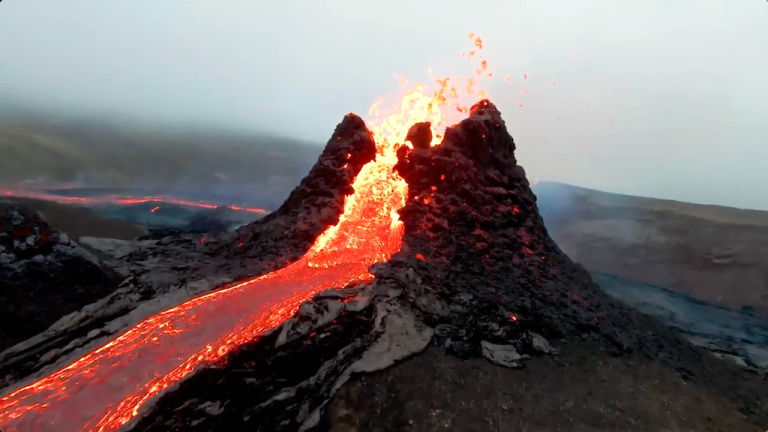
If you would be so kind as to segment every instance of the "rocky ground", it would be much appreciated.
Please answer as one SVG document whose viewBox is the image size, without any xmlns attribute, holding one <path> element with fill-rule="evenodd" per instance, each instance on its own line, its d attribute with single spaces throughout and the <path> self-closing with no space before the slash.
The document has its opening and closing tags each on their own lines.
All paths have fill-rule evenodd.
<svg viewBox="0 0 768 432">
<path fill-rule="evenodd" d="M 494 106 L 481 101 L 466 121 L 447 131 L 443 145 L 429 149 L 420 125 L 412 136 L 413 150 L 402 147 L 396 169 L 409 185 L 408 204 L 399 212 L 404 225 L 403 249 L 388 262 L 374 266 L 375 280 L 321 293 L 277 329 L 229 354 L 221 363 L 202 370 L 148 406 L 131 428 L 137 431 L 250 431 L 519 430 L 670 430 L 764 430 L 768 425 L 768 382 L 765 375 L 716 358 L 709 351 L 694 346 L 669 327 L 618 302 L 597 287 L 584 267 L 574 263 L 549 236 L 522 168 L 514 157 L 515 144 Z M 320 232 L 338 220 L 349 185 L 361 166 L 373 157 L 372 142 L 361 119 L 350 115 L 341 123 L 314 169 L 279 210 L 226 239 L 184 234 L 138 244 L 82 238 L 127 279 L 113 295 L 58 323 L 58 327 L 0 356 L 5 385 L 18 385 L 26 375 L 40 376 L 97 345 L 147 314 L 246 274 L 264 273 L 298 258 Z"/>
<path fill-rule="evenodd" d="M 679 374 L 657 362 L 638 356 L 610 356 L 596 347 L 576 343 L 561 345 L 559 355 L 552 357 L 541 357 L 527 361 L 525 370 L 511 370 L 491 365 L 484 359 L 475 358 L 464 360 L 441 353 L 438 348 L 430 348 L 426 352 L 390 369 L 353 379 L 336 394 L 314 432 L 478 431 L 585 432 L 624 431 L 764 431 L 740 413 L 735 406 L 707 388 L 681 379 Z"/>
<path fill-rule="evenodd" d="M 52 229 L 39 213 L 32 211 L 28 208 L 5 201 L 0 201 L 0 292 L 2 296 L 0 303 L 0 351 L 44 331 L 61 317 L 74 312 L 89 304 L 107 296 L 117 288 L 120 278 L 113 270 L 104 265 L 93 255 L 63 233 Z"/>
</svg>

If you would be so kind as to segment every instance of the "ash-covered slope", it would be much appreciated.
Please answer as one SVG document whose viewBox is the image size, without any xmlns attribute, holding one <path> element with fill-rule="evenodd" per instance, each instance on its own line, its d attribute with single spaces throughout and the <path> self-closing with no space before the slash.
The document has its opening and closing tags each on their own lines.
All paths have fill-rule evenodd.
<svg viewBox="0 0 768 432">
<path fill-rule="evenodd" d="M 110 294 L 117 288 L 119 281 L 118 276 L 99 262 L 97 258 L 73 241 L 65 234 L 52 229 L 41 215 L 23 206 L 0 200 L 0 351 L 26 339 L 44 330 L 58 319 Z"/>
<path fill-rule="evenodd" d="M 331 395 L 352 376 L 383 369 L 434 344 L 444 353 L 465 357 L 482 356 L 497 365 L 520 369 L 534 355 L 557 355 L 550 342 L 566 340 L 587 344 L 617 356 L 638 353 L 677 369 L 687 379 L 711 386 L 758 421 L 766 422 L 766 381 L 715 359 L 703 349 L 695 348 L 670 329 L 608 297 L 597 287 L 583 267 L 572 262 L 550 238 L 536 207 L 536 199 L 514 155 L 515 145 L 495 107 L 485 100 L 472 108 L 470 117 L 447 131 L 442 145 L 430 149 L 427 125 L 416 125 L 409 135 L 414 149 L 400 148 L 396 169 L 409 185 L 408 203 L 399 213 L 404 224 L 403 249 L 388 262 L 372 267 L 376 279 L 370 283 L 318 295 L 280 328 L 230 354 L 218 367 L 203 370 L 160 399 L 155 408 L 136 424 L 134 430 L 147 431 L 181 430 L 190 431 L 303 431 L 316 426 Z"/>
</svg>

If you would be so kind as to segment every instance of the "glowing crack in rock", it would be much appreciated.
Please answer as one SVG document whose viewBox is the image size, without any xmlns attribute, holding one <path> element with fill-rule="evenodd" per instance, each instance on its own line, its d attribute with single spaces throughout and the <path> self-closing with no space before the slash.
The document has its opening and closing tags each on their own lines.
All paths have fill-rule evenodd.
<svg viewBox="0 0 768 432">
<path fill-rule="evenodd" d="M 462 116 L 466 109 L 458 103 L 462 98 L 483 99 L 483 94 L 474 90 L 475 82 L 471 78 L 465 86 L 454 85 L 452 79 L 437 79 L 440 88 L 431 92 L 422 84 L 406 90 L 401 104 L 388 113 L 380 114 L 376 102 L 371 112 L 374 118 L 368 124 L 377 144 L 377 158 L 363 167 L 353 183 L 355 193 L 347 198 L 339 222 L 320 235 L 304 257 L 284 268 L 193 299 L 142 321 L 115 339 L 62 369 L 0 398 L 0 429 L 6 432 L 75 432 L 116 431 L 136 417 L 144 404 L 201 367 L 215 362 L 237 347 L 278 326 L 297 311 L 300 304 L 322 290 L 372 278 L 368 268 L 375 263 L 387 260 L 401 248 L 402 226 L 396 211 L 405 204 L 407 185 L 393 170 L 398 143 L 402 143 L 411 125 L 417 122 L 431 121 L 433 129 L 433 145 L 439 143 L 452 114 Z M 476 50 L 482 48 L 481 39 L 471 35 Z"/>
</svg>

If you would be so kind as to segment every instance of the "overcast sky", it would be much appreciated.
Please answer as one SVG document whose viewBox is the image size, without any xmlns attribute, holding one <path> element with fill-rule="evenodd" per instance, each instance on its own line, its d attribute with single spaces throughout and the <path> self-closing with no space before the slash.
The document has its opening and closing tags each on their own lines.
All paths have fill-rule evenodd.
<svg viewBox="0 0 768 432">
<path fill-rule="evenodd" d="M 349 111 L 365 114 L 372 101 L 391 92 L 392 73 L 418 81 L 426 81 L 426 66 L 445 76 L 458 53 L 468 50 L 468 32 L 477 32 L 484 40 L 490 63 L 499 65 L 496 76 L 511 75 L 511 84 L 500 79 L 484 84 L 492 100 L 499 106 L 518 145 L 518 157 L 531 178 L 555 180 L 609 191 L 768 210 L 768 75 L 768 3 L 764 0 L 650 0 L 640 1 L 592 0 L 489 0 L 482 2 L 431 0 L 295 0 L 280 2 L 245 0 L 5 0 L 0 7 L 0 98 L 161 121 L 199 121 L 231 127 L 270 131 L 324 143 L 341 117 Z"/>
</svg>

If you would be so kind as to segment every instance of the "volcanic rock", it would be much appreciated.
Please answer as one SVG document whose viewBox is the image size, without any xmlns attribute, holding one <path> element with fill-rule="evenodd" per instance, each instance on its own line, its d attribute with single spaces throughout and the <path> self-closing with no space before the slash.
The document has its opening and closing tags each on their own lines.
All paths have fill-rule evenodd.
<svg viewBox="0 0 768 432">
<path fill-rule="evenodd" d="M 444 354 L 463 358 L 484 357 L 494 364 L 521 369 L 536 356 L 555 356 L 559 352 L 552 346 L 569 341 L 615 356 L 639 355 L 675 369 L 688 380 L 709 385 L 757 421 L 768 422 L 765 378 L 745 375 L 743 370 L 714 358 L 708 351 L 693 346 L 673 330 L 605 295 L 582 266 L 572 262 L 549 237 L 524 172 L 514 157 L 515 144 L 495 106 L 486 100 L 471 108 L 469 118 L 447 130 L 441 146 L 425 147 L 424 124 L 411 130 L 413 149 L 401 145 L 396 170 L 409 185 L 407 204 L 399 212 L 404 228 L 402 249 L 390 261 L 372 266 L 375 281 L 344 290 L 348 306 L 358 292 L 365 300 L 361 307 L 328 307 L 329 296 L 318 296 L 279 329 L 230 353 L 217 367 L 201 371 L 161 398 L 154 409 L 134 426 L 135 431 L 224 431 L 244 429 L 258 431 L 305 431 L 317 425 L 331 396 L 354 375 L 380 369 L 423 351 L 431 342 Z M 213 415 L 201 408 L 212 404 L 222 408 Z"/>
<path fill-rule="evenodd" d="M 414 148 L 419 149 L 426 149 L 430 146 L 433 137 L 431 131 L 431 124 L 428 122 L 421 122 L 413 125 L 408 132 L 405 139 L 406 142 L 411 142 Z"/>
<path fill-rule="evenodd" d="M 238 238 L 242 240 L 235 244 L 234 255 L 264 262 L 273 262 L 274 268 L 281 267 L 301 257 L 321 233 L 338 222 L 344 208 L 345 197 L 353 193 L 352 183 L 363 166 L 374 159 L 376 155 L 376 147 L 372 135 L 365 126 L 365 122 L 358 116 L 350 113 L 346 115 L 335 131 L 318 160 L 309 173 L 276 211 L 257 221 L 238 230 Z"/>
<path fill-rule="evenodd" d="M 115 290 L 119 282 L 118 275 L 100 263 L 98 259 L 63 233 L 53 230 L 39 213 L 34 212 L 25 207 L 7 202 L 0 202 L 0 351 L 41 332 L 62 317 L 76 311 L 86 305 L 106 296 Z"/>
</svg>

